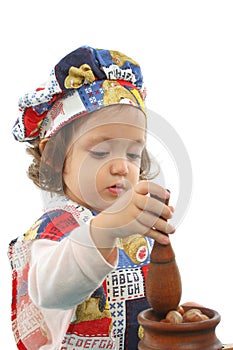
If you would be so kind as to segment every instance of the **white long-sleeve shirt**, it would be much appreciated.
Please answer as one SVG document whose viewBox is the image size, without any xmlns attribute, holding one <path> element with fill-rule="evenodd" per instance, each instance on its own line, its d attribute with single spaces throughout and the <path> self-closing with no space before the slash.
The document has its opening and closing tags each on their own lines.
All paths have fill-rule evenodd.
<svg viewBox="0 0 233 350">
<path fill-rule="evenodd" d="M 111 272 L 117 263 L 117 259 L 115 259 L 115 265 L 111 265 L 102 257 L 91 238 L 88 224 L 85 224 L 77 228 L 66 238 L 59 242 L 48 240 L 34 240 L 31 247 L 31 256 L 29 278 L 29 292 L 32 299 L 38 306 L 45 308 L 52 308 L 69 309 L 80 303 L 87 299 L 102 283 L 107 274 Z"/>
<path fill-rule="evenodd" d="M 29 294 L 33 302 L 40 307 L 50 331 L 52 340 L 52 344 L 41 347 L 41 349 L 52 350 L 59 349 L 59 344 L 61 344 L 69 322 L 70 322 L 75 311 L 75 307 L 90 297 L 93 292 L 100 286 L 107 274 L 113 270 L 114 266 L 109 264 L 102 256 L 96 248 L 90 236 L 89 224 L 86 224 L 81 227 L 77 228 L 65 239 L 59 242 L 48 240 L 36 240 L 32 242 L 31 251 L 31 257 L 29 277 Z"/>
</svg>

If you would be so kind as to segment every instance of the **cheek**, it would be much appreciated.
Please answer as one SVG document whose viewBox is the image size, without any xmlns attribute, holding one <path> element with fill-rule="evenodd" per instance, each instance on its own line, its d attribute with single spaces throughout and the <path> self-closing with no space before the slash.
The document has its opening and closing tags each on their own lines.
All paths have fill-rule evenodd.
<svg viewBox="0 0 233 350">
<path fill-rule="evenodd" d="M 87 170 L 85 168 L 85 161 L 83 161 L 83 157 L 80 155 L 81 156 L 69 157 L 66 159 L 63 174 L 63 179 L 66 184 L 70 187 L 74 189 L 77 188 L 82 172 L 86 172 L 87 174 Z"/>
<path fill-rule="evenodd" d="M 140 165 L 141 163 L 139 159 L 138 161 L 130 162 L 128 164 L 129 174 L 133 176 L 137 176 L 139 174 L 140 170 Z"/>
<path fill-rule="evenodd" d="M 94 179 L 97 189 L 102 188 L 105 183 L 105 181 L 107 178 L 109 174 L 109 167 L 105 164 L 101 165 L 103 166 L 99 166 L 99 167 L 94 169 Z"/>
<path fill-rule="evenodd" d="M 78 174 L 77 172 L 78 180 L 78 185 L 83 188 L 84 186 L 86 191 L 88 187 L 89 188 L 93 190 L 94 185 L 96 188 L 97 181 L 104 180 L 105 176 L 104 166 L 101 165 L 100 162 L 97 162 L 91 158 L 87 156 L 80 161 Z"/>
<path fill-rule="evenodd" d="M 131 165 L 130 178 L 133 180 L 131 180 L 133 184 L 136 184 L 138 182 L 140 173 L 140 165 L 132 165 L 134 164 Z"/>
</svg>

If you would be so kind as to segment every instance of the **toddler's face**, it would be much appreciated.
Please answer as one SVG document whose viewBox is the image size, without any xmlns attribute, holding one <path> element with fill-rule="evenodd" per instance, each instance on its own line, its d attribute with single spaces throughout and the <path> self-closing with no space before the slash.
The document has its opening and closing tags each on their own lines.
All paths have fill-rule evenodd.
<svg viewBox="0 0 233 350">
<path fill-rule="evenodd" d="M 128 106 L 126 107 L 112 106 L 93 113 L 77 130 L 74 141 L 67 155 L 64 168 L 63 178 L 66 189 L 66 195 L 80 204 L 97 211 L 102 211 L 111 205 L 122 194 L 137 183 L 139 178 L 141 158 L 141 154 L 145 144 L 145 128 L 146 122 L 144 114 L 136 108 Z"/>
</svg>

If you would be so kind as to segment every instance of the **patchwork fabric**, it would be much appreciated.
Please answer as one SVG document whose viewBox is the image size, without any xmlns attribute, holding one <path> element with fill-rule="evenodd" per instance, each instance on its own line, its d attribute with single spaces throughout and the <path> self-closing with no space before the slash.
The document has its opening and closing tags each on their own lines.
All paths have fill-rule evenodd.
<svg viewBox="0 0 233 350">
<path fill-rule="evenodd" d="M 34 91 L 27 93 L 19 99 L 19 110 L 20 114 L 13 128 L 13 135 L 19 141 L 31 141 L 39 137 L 41 138 L 50 137 L 56 133 L 62 127 L 73 120 L 86 114 L 107 106 L 115 104 L 129 104 L 140 109 L 145 113 L 144 99 L 146 95 L 146 91 L 143 84 L 143 78 L 139 64 L 131 58 L 120 52 L 111 50 L 95 49 L 88 46 L 83 46 L 64 57 L 52 70 L 47 82 Z"/>
<path fill-rule="evenodd" d="M 78 222 L 73 216 L 73 215 L 68 212 L 64 210 L 54 210 L 46 213 L 32 226 L 30 230 L 26 232 L 24 240 L 39 239 L 47 239 L 56 241 L 60 241 L 66 237 L 75 228 L 79 226 Z"/>
<path fill-rule="evenodd" d="M 122 350 L 136 350 L 139 339 L 139 326 L 137 322 L 138 313 L 149 307 L 145 294 L 145 281 L 149 260 L 149 254 L 151 246 L 151 241 L 135 234 L 132 239 L 119 242 L 119 260 L 117 268 L 108 275 L 102 285 L 84 303 L 77 305 L 75 313 L 67 326 L 67 330 L 61 343 L 59 350 L 109 349 Z M 9 257 L 12 268 L 12 326 L 18 349 L 23 350 L 33 350 L 38 349 L 49 342 L 49 330 L 40 309 L 32 301 L 28 293 L 28 277 L 31 243 L 36 239 L 47 239 L 59 242 L 70 234 L 73 230 L 96 214 L 64 197 L 60 197 L 60 202 L 54 199 L 49 208 L 24 236 L 12 241 L 9 247 Z M 53 207 L 57 202 L 57 208 Z"/>
</svg>

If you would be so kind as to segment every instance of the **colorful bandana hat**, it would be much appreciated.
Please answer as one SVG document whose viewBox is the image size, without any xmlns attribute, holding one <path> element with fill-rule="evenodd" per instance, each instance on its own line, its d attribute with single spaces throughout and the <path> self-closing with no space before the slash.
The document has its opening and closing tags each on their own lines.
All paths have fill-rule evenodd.
<svg viewBox="0 0 233 350">
<path fill-rule="evenodd" d="M 34 91 L 26 94 L 19 99 L 19 106 L 20 114 L 13 128 L 13 134 L 16 140 L 29 142 L 38 138 L 47 138 L 52 136 L 65 125 L 74 120 L 86 114 L 107 106 L 120 103 L 133 105 L 145 112 L 144 100 L 146 96 L 146 91 L 143 85 L 143 78 L 139 64 L 121 52 L 101 49 L 95 49 L 88 46 L 83 46 L 64 57 L 55 67 L 52 71 L 48 80 L 45 84 Z"/>
</svg>

